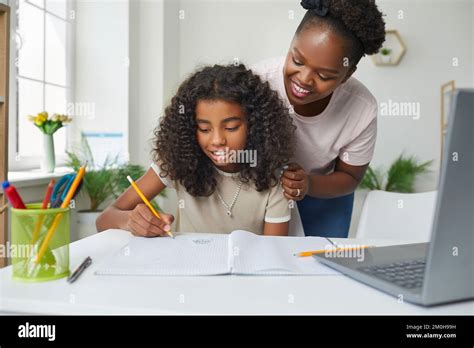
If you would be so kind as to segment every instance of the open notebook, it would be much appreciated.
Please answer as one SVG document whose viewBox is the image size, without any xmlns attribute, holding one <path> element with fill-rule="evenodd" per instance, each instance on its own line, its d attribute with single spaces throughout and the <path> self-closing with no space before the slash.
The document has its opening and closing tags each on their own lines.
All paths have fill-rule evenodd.
<svg viewBox="0 0 474 348">
<path fill-rule="evenodd" d="M 132 275 L 183 276 L 237 274 L 244 275 L 330 275 L 339 273 L 321 264 L 311 257 L 298 257 L 293 255 L 301 251 L 324 249 L 328 247 L 328 241 L 319 237 L 285 237 L 259 236 L 249 232 L 238 230 L 228 234 L 195 234 L 177 235 L 175 239 L 167 238 L 153 238 L 133 237 L 129 244 L 100 264 L 94 274 L 99 275 Z"/>
</svg>

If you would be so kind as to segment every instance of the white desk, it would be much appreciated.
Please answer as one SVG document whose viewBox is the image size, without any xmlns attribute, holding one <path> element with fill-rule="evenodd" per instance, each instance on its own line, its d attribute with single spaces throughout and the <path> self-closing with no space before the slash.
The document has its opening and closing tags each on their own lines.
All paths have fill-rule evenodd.
<svg viewBox="0 0 474 348">
<path fill-rule="evenodd" d="M 100 277 L 93 274 L 100 260 L 105 256 L 116 251 L 125 245 L 131 236 L 127 231 L 109 230 L 70 244 L 71 270 L 90 255 L 95 261 L 74 284 L 67 283 L 65 279 L 41 283 L 24 283 L 11 280 L 11 266 L 0 270 L 0 310 L 3 314 L 12 313 L 39 314 L 295 314 L 318 315 L 344 314 L 359 315 L 371 314 L 428 315 L 449 314 L 472 315 L 474 311 L 474 301 L 440 306 L 432 308 L 425 308 L 406 303 L 398 303 L 397 299 L 352 280 L 343 275 L 321 276 L 262 276 L 164 277 Z M 394 241 L 370 240 L 363 243 L 380 246 L 394 244 Z M 357 240 L 346 240 L 349 244 Z"/>
</svg>

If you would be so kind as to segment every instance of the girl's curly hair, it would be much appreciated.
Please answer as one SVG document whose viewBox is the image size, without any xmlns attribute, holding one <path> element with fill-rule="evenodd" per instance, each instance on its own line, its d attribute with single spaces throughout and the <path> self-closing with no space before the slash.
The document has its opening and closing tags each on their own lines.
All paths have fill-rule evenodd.
<svg viewBox="0 0 474 348">
<path fill-rule="evenodd" d="M 216 188 L 215 168 L 212 162 L 201 149 L 197 140 L 197 124 L 195 118 L 195 110 L 199 100 L 221 100 L 240 104 L 245 115 L 248 127 L 245 150 L 256 150 L 257 157 L 256 166 L 252 167 L 247 163 L 240 166 L 240 179 L 245 183 L 253 182 L 257 191 L 263 191 L 279 183 L 278 169 L 288 162 L 294 152 L 294 126 L 288 111 L 277 92 L 272 90 L 267 82 L 263 82 L 260 78 L 242 64 L 224 66 L 220 65 L 208 66 L 196 72 L 181 84 L 170 105 L 166 107 L 164 116 L 154 132 L 155 138 L 152 152 L 154 161 L 160 165 L 162 177 L 169 176 L 184 186 L 188 193 L 194 196 L 210 196 Z"/>
</svg>

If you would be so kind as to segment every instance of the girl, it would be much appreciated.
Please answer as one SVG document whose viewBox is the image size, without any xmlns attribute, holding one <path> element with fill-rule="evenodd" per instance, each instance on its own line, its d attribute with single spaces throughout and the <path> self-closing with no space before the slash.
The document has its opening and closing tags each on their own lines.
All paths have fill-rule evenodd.
<svg viewBox="0 0 474 348">
<path fill-rule="evenodd" d="M 220 66 L 216 65 L 198 71 L 183 83 L 167 108 L 159 126 L 155 131 L 154 162 L 144 176 L 138 180 L 137 184 L 148 199 L 152 199 L 166 187 L 176 189 L 179 205 L 175 231 L 184 232 L 229 233 L 234 230 L 241 229 L 264 235 L 288 235 L 289 205 L 278 182 L 281 174 L 279 170 L 290 158 L 293 150 L 293 125 L 287 109 L 273 90 L 243 65 Z M 99 216 L 96 223 L 98 231 L 115 228 L 127 230 L 138 236 L 165 236 L 175 218 L 168 214 L 161 214 L 162 220 L 156 218 L 141 201 L 134 189 L 130 188 Z"/>
<path fill-rule="evenodd" d="M 376 132 L 377 101 L 363 84 L 351 76 L 356 71 L 358 62 L 366 54 L 377 53 L 385 39 L 385 24 L 374 0 L 303 0 L 301 4 L 307 11 L 297 29 L 286 58 L 271 59 L 255 65 L 252 69 L 270 83 L 290 108 L 294 123 L 297 128 L 295 135 L 297 147 L 291 164 L 282 177 L 282 184 L 287 198 L 297 201 L 299 211 L 306 235 L 313 235 L 329 237 L 347 237 L 351 219 L 354 191 L 362 179 L 374 152 Z"/>
</svg>

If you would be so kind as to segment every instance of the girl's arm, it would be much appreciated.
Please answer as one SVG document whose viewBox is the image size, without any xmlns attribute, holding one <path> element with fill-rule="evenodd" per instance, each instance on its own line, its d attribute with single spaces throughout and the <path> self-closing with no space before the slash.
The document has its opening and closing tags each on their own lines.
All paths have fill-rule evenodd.
<svg viewBox="0 0 474 348">
<path fill-rule="evenodd" d="M 264 224 L 264 228 L 263 235 L 284 236 L 288 236 L 289 228 L 289 222 L 279 223 L 271 223 L 265 222 Z"/>
<path fill-rule="evenodd" d="M 109 229 L 120 229 L 129 231 L 138 236 L 143 236 L 150 237 L 162 235 L 166 235 L 166 228 L 170 229 L 170 226 L 174 218 L 172 215 L 160 213 L 161 220 L 154 216 L 147 206 L 146 206 L 133 188 L 129 187 L 123 194 L 119 196 L 115 202 L 109 207 L 97 218 L 96 223 L 97 231 L 100 232 Z M 148 200 L 151 200 L 166 187 L 151 167 L 148 170 L 136 183 Z"/>
</svg>

